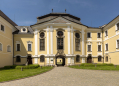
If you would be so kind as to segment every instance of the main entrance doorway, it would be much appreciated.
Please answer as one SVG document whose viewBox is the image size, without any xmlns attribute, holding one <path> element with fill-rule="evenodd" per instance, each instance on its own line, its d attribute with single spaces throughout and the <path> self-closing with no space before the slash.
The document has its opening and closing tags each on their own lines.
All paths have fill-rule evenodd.
<svg viewBox="0 0 119 86">
<path fill-rule="evenodd" d="M 28 56 L 27 59 L 28 64 L 32 64 L 32 60 L 31 56 Z"/>
<path fill-rule="evenodd" d="M 64 66 L 65 64 L 65 56 L 59 55 L 60 56 L 56 56 L 56 65 L 59 66 Z"/>
<path fill-rule="evenodd" d="M 87 59 L 87 63 L 92 63 L 92 56 L 90 54 Z"/>
</svg>

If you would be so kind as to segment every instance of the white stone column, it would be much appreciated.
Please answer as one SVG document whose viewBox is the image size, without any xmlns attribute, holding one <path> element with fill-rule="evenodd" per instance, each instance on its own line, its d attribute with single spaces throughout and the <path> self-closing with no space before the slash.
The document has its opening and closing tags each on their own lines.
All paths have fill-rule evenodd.
<svg viewBox="0 0 119 86">
<path fill-rule="evenodd" d="M 85 33 L 83 29 L 82 30 L 82 56 L 85 56 L 85 52 L 84 39 L 84 35 Z M 82 58 L 82 63 L 85 63 L 85 58 Z"/>
<path fill-rule="evenodd" d="M 36 29 L 34 33 L 35 37 L 35 54 L 37 57 L 38 53 L 38 31 Z"/>
<path fill-rule="evenodd" d="M 74 44 L 73 37 L 73 30 L 74 32 L 73 27 L 71 27 L 71 41 L 72 53 L 73 56 L 74 52 L 74 45 L 73 42 Z"/>
<path fill-rule="evenodd" d="M 38 57 L 38 33 L 37 28 L 34 33 L 35 37 L 35 56 Z M 37 65 L 38 61 L 38 58 L 34 58 L 35 60 L 34 64 L 35 62 Z"/>
<path fill-rule="evenodd" d="M 70 26 L 67 27 L 68 37 L 68 54 L 70 54 Z"/>
<path fill-rule="evenodd" d="M 47 55 L 49 55 L 49 26 L 47 26 Z"/>
<path fill-rule="evenodd" d="M 51 25 L 50 27 L 51 35 L 50 33 L 51 37 L 51 53 L 53 56 L 53 29 Z"/>
</svg>

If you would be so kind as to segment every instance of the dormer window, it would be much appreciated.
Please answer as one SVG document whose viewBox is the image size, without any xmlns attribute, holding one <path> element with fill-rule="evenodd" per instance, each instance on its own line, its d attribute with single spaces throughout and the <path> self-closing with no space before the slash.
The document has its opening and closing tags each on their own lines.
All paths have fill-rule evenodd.
<svg viewBox="0 0 119 86">
<path fill-rule="evenodd" d="M 25 32 L 27 32 L 27 28 L 23 27 L 21 30 L 21 32 L 27 33 Z"/>
</svg>

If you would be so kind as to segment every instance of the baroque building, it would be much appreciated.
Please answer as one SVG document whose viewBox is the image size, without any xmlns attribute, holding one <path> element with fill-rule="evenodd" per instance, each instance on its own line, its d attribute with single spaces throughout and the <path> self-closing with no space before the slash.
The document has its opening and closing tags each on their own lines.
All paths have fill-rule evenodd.
<svg viewBox="0 0 119 86">
<path fill-rule="evenodd" d="M 0 32 L 0 67 L 2 67 L 8 65 L 23 65 L 27 63 L 30 64 L 38 64 L 43 66 L 50 65 L 58 65 L 58 63 L 60 63 L 65 66 L 66 65 L 77 65 L 83 63 L 108 63 L 119 64 L 119 16 L 118 16 L 106 25 L 96 28 L 87 26 L 81 23 L 81 19 L 75 16 L 65 13 L 52 13 L 39 17 L 37 17 L 37 23 L 30 26 L 18 26 L 13 22 L 9 19 L 5 19 L 1 14 L 3 14 L 1 11 L 0 16 L 0 25 L 1 23 Z M 10 60 L 9 62 L 7 61 Z"/>
</svg>

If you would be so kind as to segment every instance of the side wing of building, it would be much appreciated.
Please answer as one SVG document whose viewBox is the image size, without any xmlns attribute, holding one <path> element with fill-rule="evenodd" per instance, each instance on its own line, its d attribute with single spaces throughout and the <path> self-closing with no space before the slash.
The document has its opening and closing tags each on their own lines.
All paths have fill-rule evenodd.
<svg viewBox="0 0 119 86">
<path fill-rule="evenodd" d="M 11 20 L 0 10 L 0 67 L 8 66 L 9 65 L 13 65 L 13 36 L 12 31 L 13 33 L 16 29 L 15 26 L 18 26 Z"/>
</svg>

